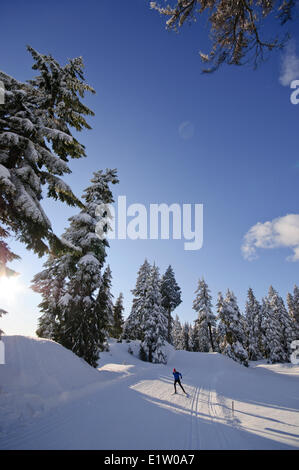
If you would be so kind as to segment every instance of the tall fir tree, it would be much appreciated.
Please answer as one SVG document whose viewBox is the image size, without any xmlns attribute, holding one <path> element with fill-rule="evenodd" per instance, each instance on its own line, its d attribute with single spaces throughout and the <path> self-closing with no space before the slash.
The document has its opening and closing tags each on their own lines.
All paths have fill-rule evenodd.
<svg viewBox="0 0 299 470">
<path fill-rule="evenodd" d="M 196 342 L 198 351 L 205 352 L 214 351 L 214 341 L 216 321 L 215 316 L 212 311 L 212 305 L 211 300 L 212 300 L 208 286 L 203 278 L 198 282 L 198 286 L 195 292 L 196 296 L 193 305 L 193 309 L 198 313 L 198 317 L 195 321 L 195 328 L 198 338 Z"/>
<path fill-rule="evenodd" d="M 198 328 L 198 323 L 195 319 L 192 329 L 191 337 L 191 341 L 192 347 L 194 352 L 200 352 L 200 342 L 199 344 L 200 334 Z"/>
<path fill-rule="evenodd" d="M 291 318 L 293 333 L 293 340 L 299 340 L 299 288 L 296 284 L 294 287 L 293 294 L 288 293 L 287 299 L 287 303 L 290 317 Z"/>
<path fill-rule="evenodd" d="M 262 355 L 263 358 L 268 359 L 270 355 L 270 346 L 269 348 L 270 342 L 268 341 L 269 337 L 270 330 L 269 328 L 270 324 L 269 320 L 271 315 L 270 312 L 269 303 L 267 297 L 263 297 L 261 303 L 261 308 L 260 337 L 260 348 Z"/>
<path fill-rule="evenodd" d="M 195 352 L 196 352 L 196 346 L 198 342 L 198 337 L 196 329 L 191 323 L 189 326 L 189 343 L 190 351 Z"/>
<path fill-rule="evenodd" d="M 61 263 L 61 259 L 50 255 L 44 265 L 45 269 L 41 272 L 35 275 L 33 280 L 32 289 L 36 292 L 42 294 L 42 301 L 38 306 L 42 314 L 38 321 L 38 327 L 36 332 L 37 336 L 50 339 L 59 342 L 61 341 L 61 334 L 63 326 L 63 317 L 60 302 L 65 293 L 66 282 L 66 278 L 69 272 L 70 272 L 65 263 Z"/>
<path fill-rule="evenodd" d="M 224 300 L 222 292 L 218 292 L 216 307 L 217 314 L 216 319 L 216 340 L 218 347 L 218 352 L 222 353 L 221 352 L 221 346 L 223 338 L 225 334 L 225 326 L 224 322 L 221 322 L 220 318 L 220 314 L 222 314 L 223 308 Z"/>
<path fill-rule="evenodd" d="M 252 289 L 249 287 L 245 309 L 246 325 L 247 348 L 248 356 L 248 360 L 258 360 L 262 358 L 262 352 L 261 345 L 262 347 L 261 332 L 261 307 L 254 294 Z"/>
<path fill-rule="evenodd" d="M 175 318 L 173 325 L 172 332 L 172 343 L 175 349 L 178 350 L 183 350 L 184 348 L 184 344 L 182 330 L 182 326 L 179 319 L 178 315 L 176 315 Z"/>
<path fill-rule="evenodd" d="M 99 353 L 105 346 L 107 341 L 106 332 L 109 328 L 112 314 L 110 316 L 107 324 L 99 329 L 101 314 L 106 320 L 107 316 L 107 305 L 100 304 L 98 300 L 98 294 L 103 285 L 109 283 L 111 274 L 107 268 L 103 279 L 101 273 L 106 257 L 106 249 L 109 245 L 106 239 L 100 239 L 95 232 L 99 218 L 96 208 L 102 204 L 109 204 L 113 202 L 113 196 L 109 185 L 118 183 L 116 170 L 105 170 L 96 172 L 91 180 L 91 184 L 84 192 L 83 198 L 85 203 L 79 214 L 71 217 L 69 226 L 63 234 L 63 242 L 74 249 L 57 257 L 56 262 L 59 268 L 59 272 L 65 275 L 66 282 L 58 302 L 60 317 L 58 328 L 59 332 L 59 342 L 87 361 L 91 365 L 96 367 Z M 46 304 L 49 292 L 43 289 L 43 284 L 39 284 L 43 274 L 36 276 L 33 281 L 33 289 L 41 293 Z M 46 305 L 45 317 L 43 317 L 43 324 L 48 318 L 51 324 L 54 313 L 51 305 Z"/>
<path fill-rule="evenodd" d="M 183 349 L 187 351 L 191 351 L 190 340 L 190 336 L 189 334 L 190 330 L 190 326 L 186 321 L 182 326 L 182 331 L 183 345 Z"/>
<path fill-rule="evenodd" d="M 144 337 L 143 335 L 144 313 L 144 303 L 148 286 L 147 282 L 151 272 L 151 267 L 146 258 L 139 270 L 137 275 L 136 286 L 132 291 L 133 297 L 132 306 L 130 314 L 125 322 L 123 334 L 123 338 L 129 340 L 133 340 L 137 339 L 142 341 Z"/>
<path fill-rule="evenodd" d="M 123 295 L 124 294 L 120 293 L 113 307 L 113 324 L 111 330 L 111 336 L 119 340 L 121 338 L 123 331 L 123 326 L 124 322 L 123 315 L 124 308 L 123 303 Z"/>
<path fill-rule="evenodd" d="M 157 363 L 167 363 L 167 358 L 164 351 L 164 345 L 167 338 L 167 320 L 164 309 L 162 305 L 162 298 L 160 288 L 160 284 L 159 271 L 158 267 L 154 265 L 146 282 L 145 296 L 143 308 L 143 339 L 140 346 L 141 352 L 146 354 L 147 361 Z"/>
<path fill-rule="evenodd" d="M 268 363 L 282 362 L 284 358 L 284 353 L 282 343 L 282 336 L 280 327 L 279 316 L 276 312 L 275 314 L 272 307 L 271 309 L 270 303 L 268 298 L 264 298 L 262 306 L 263 310 L 262 322 L 262 326 L 264 333 L 264 354 L 266 359 Z"/>
<path fill-rule="evenodd" d="M 220 292 L 217 305 L 219 322 L 218 325 L 218 332 L 220 352 L 225 355 L 245 366 L 248 366 L 248 356 L 244 346 L 245 342 L 244 319 L 240 313 L 235 295 L 228 288 L 226 296 L 224 300 Z"/>
<path fill-rule="evenodd" d="M 266 313 L 263 317 L 264 322 L 263 327 L 265 332 L 267 355 L 268 362 L 272 363 L 281 362 L 289 362 L 291 352 L 290 347 L 291 339 L 293 334 L 291 320 L 285 307 L 283 300 L 272 286 L 270 286 L 268 296 L 265 302 Z"/>
<path fill-rule="evenodd" d="M 51 55 L 43 55 L 28 47 L 34 61 L 33 69 L 39 73 L 35 78 L 25 83 L 21 82 L 0 71 L 0 79 L 3 83 L 5 91 L 5 102 L 0 107 L 0 222 L 3 226 L 0 230 L 0 238 L 6 237 L 3 231 L 13 235 L 40 256 L 48 252 L 50 247 L 55 249 L 63 244 L 52 231 L 51 223 L 40 204 L 44 196 L 65 202 L 69 205 L 81 207 L 81 203 L 61 177 L 71 172 L 68 164 L 69 158 L 80 158 L 85 156 L 85 149 L 72 134 L 72 130 L 79 131 L 90 128 L 84 117 L 94 113 L 80 101 L 87 92 L 95 92 L 84 80 L 82 58 L 71 59 L 65 66 L 61 66 Z M 12 255 L 8 246 L 1 240 L 1 261 L 2 266 Z"/>
<path fill-rule="evenodd" d="M 99 220 L 97 216 L 97 208 L 103 204 L 111 204 L 114 199 L 109 185 L 118 183 L 116 170 L 97 171 L 91 180 L 91 184 L 84 193 L 85 206 L 78 215 L 70 218 L 70 226 L 66 231 L 63 237 L 66 241 L 81 249 L 79 256 L 75 255 L 75 265 L 66 290 L 67 300 L 64 304 L 65 331 L 64 340 L 66 346 L 71 348 L 78 355 L 85 358 L 91 365 L 97 366 L 98 352 L 107 348 L 107 337 L 111 320 L 111 306 L 99 301 L 99 294 L 104 292 L 103 297 L 111 304 L 107 291 L 110 287 L 111 275 L 109 267 L 105 270 L 105 276 L 102 277 L 101 270 L 104 264 L 106 256 L 106 249 L 109 245 L 106 239 L 100 239 L 96 233 L 96 227 Z"/>
<path fill-rule="evenodd" d="M 189 346 L 189 339 L 187 336 L 187 323 L 185 322 L 183 323 L 181 323 L 181 328 L 180 337 L 179 335 L 180 340 L 179 344 L 180 346 L 180 350 L 187 350 L 187 349 Z"/>
<path fill-rule="evenodd" d="M 113 297 L 111 292 L 112 276 L 110 266 L 108 265 L 105 270 L 103 274 L 101 282 L 96 299 L 94 307 L 94 314 L 97 326 L 97 330 L 98 342 L 100 351 L 109 350 L 108 342 L 108 338 L 111 333 L 113 325 Z"/>
<path fill-rule="evenodd" d="M 171 313 L 178 307 L 182 301 L 181 298 L 181 290 L 176 281 L 173 269 L 170 265 L 167 269 L 161 280 L 161 285 L 162 305 L 166 311 L 167 317 L 167 341 L 171 344 L 171 333 L 173 321 Z"/>
</svg>

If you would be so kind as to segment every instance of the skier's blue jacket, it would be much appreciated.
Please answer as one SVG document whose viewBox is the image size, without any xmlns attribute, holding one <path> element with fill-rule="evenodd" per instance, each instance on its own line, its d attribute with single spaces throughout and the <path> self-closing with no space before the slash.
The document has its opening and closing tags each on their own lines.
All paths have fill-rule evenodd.
<svg viewBox="0 0 299 470">
<path fill-rule="evenodd" d="M 175 380 L 179 380 L 180 376 L 182 379 L 182 374 L 176 371 L 177 372 L 173 372 L 174 378 Z"/>
</svg>

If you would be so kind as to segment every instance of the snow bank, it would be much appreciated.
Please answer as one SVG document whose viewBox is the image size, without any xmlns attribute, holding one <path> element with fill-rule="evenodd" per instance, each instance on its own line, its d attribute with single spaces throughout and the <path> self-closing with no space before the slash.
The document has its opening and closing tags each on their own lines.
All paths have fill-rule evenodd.
<svg viewBox="0 0 299 470">
<path fill-rule="evenodd" d="M 99 372 L 68 350 L 53 341 L 21 336 L 3 336 L 3 341 L 5 345 L 5 351 L 6 365 L 0 365 L 0 434 L 1 437 L 1 427 L 12 428 L 16 422 L 24 422 L 33 417 L 39 416 L 50 409 L 71 399 L 79 393 L 83 394 L 102 383 Z"/>
<path fill-rule="evenodd" d="M 149 364 L 140 361 L 139 357 L 140 345 L 140 341 L 134 340 L 127 342 L 125 339 L 122 343 L 118 343 L 115 339 L 110 339 L 109 344 L 109 351 L 100 353 L 99 368 L 104 364 L 111 362 L 113 360 L 114 363 L 121 364 L 132 364 L 141 366 L 141 364 Z M 162 350 L 167 359 L 168 363 L 170 361 L 176 352 L 172 345 L 165 343 L 165 344 Z"/>
</svg>

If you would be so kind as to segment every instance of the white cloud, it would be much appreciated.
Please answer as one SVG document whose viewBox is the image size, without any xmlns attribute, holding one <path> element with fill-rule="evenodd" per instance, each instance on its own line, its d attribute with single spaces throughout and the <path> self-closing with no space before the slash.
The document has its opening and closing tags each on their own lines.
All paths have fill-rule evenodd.
<svg viewBox="0 0 299 470">
<path fill-rule="evenodd" d="M 279 79 L 280 83 L 284 86 L 290 86 L 290 83 L 294 80 L 299 79 L 299 58 L 296 53 L 295 42 L 290 42 L 286 48 L 284 54 L 282 58 L 281 70 Z"/>
<path fill-rule="evenodd" d="M 261 248 L 266 249 L 270 249 L 282 247 L 287 247 L 293 249 L 293 254 L 287 258 L 290 261 L 299 261 L 299 214 L 289 214 L 282 217 L 276 218 L 271 221 L 267 221 L 263 223 L 260 222 L 250 228 L 244 237 L 242 248 L 242 252 L 245 259 L 252 260 L 257 258 L 257 249 Z"/>
</svg>

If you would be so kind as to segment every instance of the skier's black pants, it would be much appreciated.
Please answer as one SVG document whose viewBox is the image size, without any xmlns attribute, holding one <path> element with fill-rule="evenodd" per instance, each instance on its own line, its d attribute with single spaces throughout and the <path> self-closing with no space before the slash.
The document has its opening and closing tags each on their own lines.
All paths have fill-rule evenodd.
<svg viewBox="0 0 299 470">
<path fill-rule="evenodd" d="M 176 393 L 176 384 L 178 383 L 183 391 L 185 393 L 186 393 L 180 381 L 180 379 L 175 379 L 174 384 L 174 388 Z"/>
</svg>

